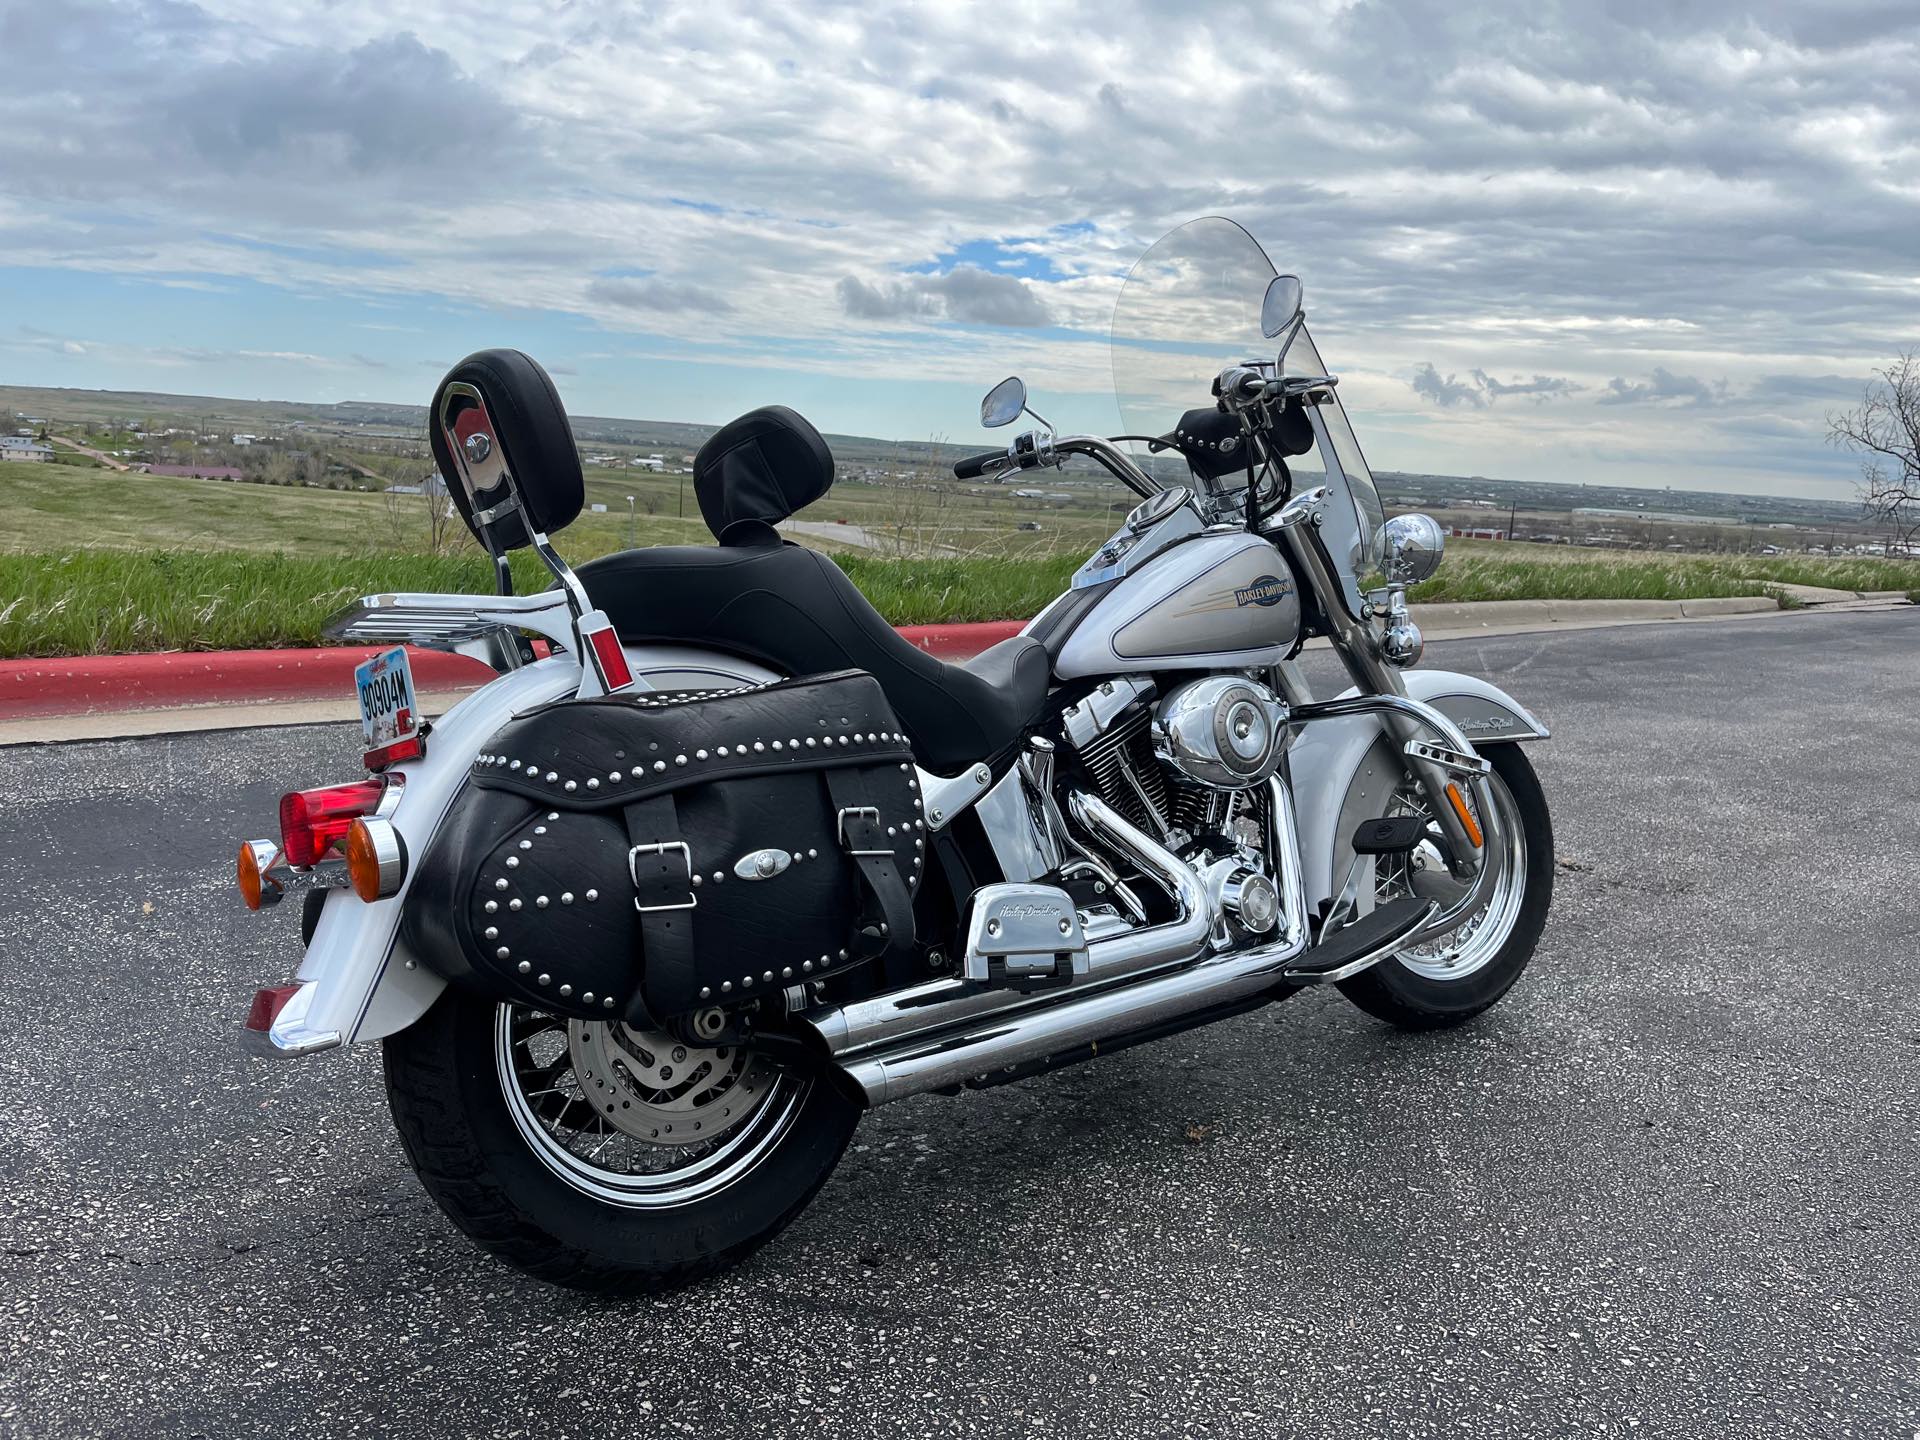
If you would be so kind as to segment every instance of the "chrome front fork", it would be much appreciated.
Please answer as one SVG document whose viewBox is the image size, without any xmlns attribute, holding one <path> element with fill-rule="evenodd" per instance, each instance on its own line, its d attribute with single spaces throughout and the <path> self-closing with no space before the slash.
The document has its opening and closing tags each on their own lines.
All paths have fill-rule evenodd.
<svg viewBox="0 0 1920 1440">
<path fill-rule="evenodd" d="M 1369 622 L 1353 615 L 1344 590 L 1318 538 L 1316 512 L 1304 508 L 1277 532 L 1299 570 L 1313 587 L 1333 633 L 1330 638 L 1357 687 L 1366 693 L 1348 700 L 1294 707 L 1294 720 L 1339 714 L 1378 713 L 1398 747 L 1406 770 L 1427 796 L 1430 809 L 1448 843 L 1447 867 L 1460 880 L 1474 880 L 1476 893 L 1484 889 L 1485 873 L 1498 867 L 1487 864 L 1498 827 L 1484 773 L 1486 767 L 1462 732 L 1441 713 L 1409 698 L 1399 670 L 1382 659 L 1379 639 Z M 1456 773 L 1468 776 L 1478 798 L 1485 844 L 1477 844 L 1446 792 Z M 1453 764 L 1445 750 L 1467 764 Z"/>
</svg>

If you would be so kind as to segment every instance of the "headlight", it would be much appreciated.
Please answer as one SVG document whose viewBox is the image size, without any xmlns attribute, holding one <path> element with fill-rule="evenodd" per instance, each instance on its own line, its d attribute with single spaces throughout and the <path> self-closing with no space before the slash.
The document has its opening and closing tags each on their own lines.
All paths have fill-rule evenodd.
<svg viewBox="0 0 1920 1440">
<path fill-rule="evenodd" d="M 1385 522 L 1375 535 L 1374 548 L 1382 574 L 1392 583 L 1414 584 L 1429 578 L 1438 568 L 1444 554 L 1445 536 L 1438 522 L 1429 516 L 1417 513 L 1397 516 Z"/>
</svg>

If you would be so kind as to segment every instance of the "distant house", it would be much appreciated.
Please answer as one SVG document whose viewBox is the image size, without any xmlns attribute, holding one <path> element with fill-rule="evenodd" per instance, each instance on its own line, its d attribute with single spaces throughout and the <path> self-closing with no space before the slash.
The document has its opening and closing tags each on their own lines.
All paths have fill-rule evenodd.
<svg viewBox="0 0 1920 1440">
<path fill-rule="evenodd" d="M 234 467 L 188 465 L 152 464 L 147 467 L 147 473 L 155 476 L 185 478 L 201 478 L 235 481 L 245 479 L 245 472 Z"/>
<path fill-rule="evenodd" d="M 43 462 L 52 460 L 53 452 L 51 447 L 37 442 L 29 437 L 0 437 L 0 461 L 19 462 Z"/>
</svg>

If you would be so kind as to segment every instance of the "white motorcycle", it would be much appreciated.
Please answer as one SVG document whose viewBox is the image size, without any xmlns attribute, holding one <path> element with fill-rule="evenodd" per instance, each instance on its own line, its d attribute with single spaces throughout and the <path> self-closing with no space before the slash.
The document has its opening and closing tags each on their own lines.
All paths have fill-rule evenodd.
<svg viewBox="0 0 1920 1440">
<path fill-rule="evenodd" d="M 1496 1003 L 1529 962 L 1551 901 L 1549 809 L 1521 744 L 1548 731 L 1500 688 L 1467 675 L 1411 668 L 1422 649 L 1404 594 L 1441 561 L 1441 530 L 1423 515 L 1386 520 L 1336 387 L 1304 325 L 1300 290 L 1238 225 L 1214 217 L 1180 227 L 1132 270 L 1114 314 L 1113 361 L 1128 437 L 1059 436 L 1045 422 L 954 470 L 1002 478 L 1084 456 L 1139 493 L 1142 502 L 1027 629 L 963 665 L 941 663 L 896 634 L 826 557 L 782 541 L 772 525 L 828 490 L 833 457 L 804 419 L 774 406 L 725 425 L 699 453 L 694 488 L 719 545 L 627 551 L 571 570 L 548 540 L 582 508 L 583 477 L 564 411 L 546 373 L 518 352 L 486 351 L 455 367 L 434 397 L 430 438 L 457 505 L 497 563 L 500 595 L 369 595 L 332 624 L 340 640 L 392 642 L 359 676 L 370 778 L 284 797 L 280 837 L 241 846 L 238 883 L 254 909 L 302 890 L 305 955 L 294 982 L 261 990 L 246 1023 L 257 1050 L 282 1057 L 383 1040 L 391 1111 L 420 1179 L 458 1227 L 507 1262 L 558 1284 L 630 1292 L 676 1284 L 731 1264 L 781 1230 L 829 1177 L 865 1109 L 912 1096 L 1003 1084 L 1333 984 L 1368 1013 L 1405 1028 L 1451 1026 Z M 419 720 L 403 641 L 482 658 L 499 676 L 430 725 Z M 1310 636 L 1327 638 L 1354 686 L 1326 699 L 1311 694 L 1295 657 Z M 506 556 L 532 547 L 556 578 L 541 594 L 513 595 Z M 1031 411 L 1017 378 L 988 393 L 981 421 L 1000 427 Z"/>
</svg>

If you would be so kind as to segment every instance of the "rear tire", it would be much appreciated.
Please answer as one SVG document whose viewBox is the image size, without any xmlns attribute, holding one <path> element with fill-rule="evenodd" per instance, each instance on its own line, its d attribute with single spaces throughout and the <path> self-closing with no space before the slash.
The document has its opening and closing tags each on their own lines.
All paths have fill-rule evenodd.
<svg viewBox="0 0 1920 1440">
<path fill-rule="evenodd" d="M 821 1079 L 782 1071 L 758 1108 L 754 1144 L 727 1167 L 676 1193 L 670 1169 L 650 1191 L 593 1193 L 591 1166 L 567 1179 L 564 1151 L 529 1138 L 526 1101 L 509 1099 L 501 1043 L 512 1009 L 449 990 L 418 1023 L 384 1041 L 385 1074 L 390 1108 L 408 1158 L 428 1192 L 457 1227 L 488 1252 L 538 1279 L 582 1290 L 641 1294 L 678 1287 L 736 1264 L 793 1220 L 832 1173 L 859 1120 L 860 1108 Z"/>
<path fill-rule="evenodd" d="M 1395 955 L 1337 986 L 1345 996 L 1368 1015 L 1407 1030 L 1428 1030 L 1453 1026 L 1474 1018 L 1498 1002 L 1518 979 L 1532 957 L 1551 905 L 1554 856 L 1550 813 L 1537 777 L 1520 744 L 1488 745 L 1483 752 L 1516 810 L 1525 862 L 1524 881 L 1510 928 L 1492 956 L 1458 978 L 1445 979 L 1416 971 Z"/>
</svg>

